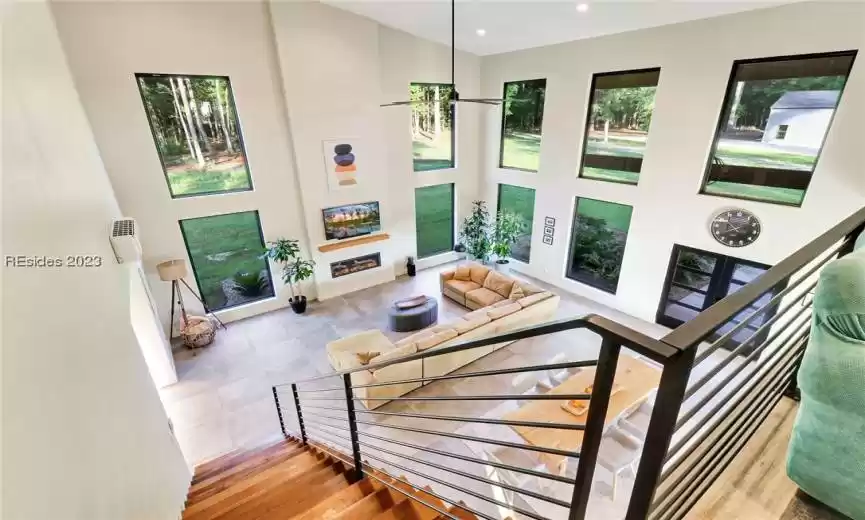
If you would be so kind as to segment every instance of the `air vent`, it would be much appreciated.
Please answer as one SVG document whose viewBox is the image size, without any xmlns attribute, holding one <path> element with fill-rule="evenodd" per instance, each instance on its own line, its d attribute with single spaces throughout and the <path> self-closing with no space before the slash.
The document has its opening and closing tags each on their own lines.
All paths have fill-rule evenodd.
<svg viewBox="0 0 865 520">
<path fill-rule="evenodd" d="M 114 221 L 113 225 L 112 238 L 127 236 L 135 236 L 135 219 L 121 219 Z"/>
<path fill-rule="evenodd" d="M 141 257 L 141 247 L 137 236 L 135 220 L 130 218 L 121 218 L 113 221 L 112 230 L 110 238 L 111 244 L 118 262 L 118 263 L 131 262 L 138 262 Z"/>
</svg>

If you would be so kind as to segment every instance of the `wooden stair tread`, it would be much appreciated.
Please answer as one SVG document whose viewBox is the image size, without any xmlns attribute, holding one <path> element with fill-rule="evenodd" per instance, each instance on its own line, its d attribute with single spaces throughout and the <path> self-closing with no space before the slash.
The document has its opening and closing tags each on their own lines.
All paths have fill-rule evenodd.
<svg viewBox="0 0 865 520">
<path fill-rule="evenodd" d="M 242 449 L 234 450 L 211 460 L 198 465 L 195 468 L 192 484 L 196 484 L 216 474 L 229 469 L 241 463 L 268 453 L 274 453 L 279 451 L 296 449 L 299 445 L 295 441 L 287 440 L 271 443 L 245 450 Z"/>
<path fill-rule="evenodd" d="M 332 518 L 334 520 L 367 520 L 389 509 L 399 501 L 408 500 L 404 495 L 400 495 L 401 499 L 395 499 L 391 491 L 384 489 L 380 489 L 362 499 Z"/>
<path fill-rule="evenodd" d="M 294 447 L 290 449 L 264 453 L 262 455 L 244 460 L 237 464 L 220 471 L 212 473 L 208 476 L 191 485 L 190 494 L 195 494 L 207 488 L 214 483 L 225 480 L 233 475 L 249 473 L 248 471 L 258 467 L 263 467 L 284 461 L 293 456 L 308 453 L 300 447 Z"/>
<path fill-rule="evenodd" d="M 376 490 L 368 479 L 364 479 L 357 482 L 329 497 L 312 508 L 292 518 L 292 520 L 319 520 L 323 518 L 329 518 L 339 512 L 349 507 L 356 502 L 375 492 Z"/>
<path fill-rule="evenodd" d="M 280 495 L 271 495 L 268 499 L 249 508 L 238 515 L 233 514 L 227 518 L 234 520 L 285 520 L 304 513 L 322 501 L 335 494 L 348 485 L 345 475 L 340 474 L 331 476 L 326 480 L 318 480 L 298 489 L 293 487 Z"/>
<path fill-rule="evenodd" d="M 373 517 L 371 520 L 421 520 L 418 509 L 422 508 L 428 511 L 433 511 L 416 502 L 403 496 L 404 500 L 397 503 L 389 509 Z"/>
</svg>

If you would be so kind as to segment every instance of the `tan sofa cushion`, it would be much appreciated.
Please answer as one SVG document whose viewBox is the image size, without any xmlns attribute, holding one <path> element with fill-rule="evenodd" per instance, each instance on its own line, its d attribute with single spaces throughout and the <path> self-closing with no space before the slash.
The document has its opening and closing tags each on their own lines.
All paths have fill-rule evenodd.
<svg viewBox="0 0 865 520">
<path fill-rule="evenodd" d="M 370 360 L 369 364 L 374 364 L 384 362 L 389 360 L 396 359 L 416 353 L 418 350 L 415 344 L 410 344 L 390 350 L 375 357 Z"/>
<path fill-rule="evenodd" d="M 363 365 L 358 358 L 355 353 L 349 352 L 337 352 L 330 355 L 331 364 L 336 371 L 348 370 L 362 367 Z"/>
<path fill-rule="evenodd" d="M 530 296 L 537 293 L 546 292 L 541 288 L 536 286 L 525 282 L 519 282 L 525 296 Z"/>
<path fill-rule="evenodd" d="M 470 264 L 470 275 L 471 281 L 483 286 L 485 280 L 487 276 L 490 272 L 490 268 L 483 266 L 479 264 Z"/>
<path fill-rule="evenodd" d="M 456 268 L 454 274 L 454 279 L 461 281 L 471 281 L 470 273 L 471 269 L 469 265 L 461 265 Z"/>
<path fill-rule="evenodd" d="M 519 311 L 523 308 L 518 302 L 514 302 L 505 306 L 495 308 L 488 311 L 487 314 L 491 320 L 496 320 L 500 318 L 514 313 Z"/>
<path fill-rule="evenodd" d="M 478 309 L 463 315 L 461 319 L 468 321 L 481 317 L 486 317 L 486 309 L 482 308 L 478 308 Z"/>
<path fill-rule="evenodd" d="M 553 296 L 553 293 L 546 291 L 530 295 L 516 301 L 522 308 L 528 307 L 534 304 L 547 299 Z"/>
<path fill-rule="evenodd" d="M 467 281 L 452 279 L 444 282 L 444 287 L 454 292 L 463 296 L 470 291 L 477 289 L 481 287 L 479 284 L 472 281 Z"/>
<path fill-rule="evenodd" d="M 482 307 L 488 306 L 505 299 L 503 296 L 487 288 L 480 288 L 466 293 L 466 299 L 475 303 Z"/>
<path fill-rule="evenodd" d="M 461 323 L 456 323 L 455 328 L 456 332 L 460 335 L 464 334 L 468 332 L 484 325 L 491 321 L 490 317 L 486 315 L 482 315 L 474 318 L 470 320 L 461 319 Z"/>
<path fill-rule="evenodd" d="M 505 299 L 500 301 L 499 301 L 490 306 L 490 308 L 497 308 L 501 307 L 515 303 L 515 300 Z"/>
<path fill-rule="evenodd" d="M 364 352 L 359 352 L 355 353 L 355 355 L 361 364 L 365 365 L 369 364 L 370 360 L 375 357 L 380 355 L 383 352 L 377 351 L 368 351 Z"/>
<path fill-rule="evenodd" d="M 486 278 L 483 285 L 484 287 L 497 293 L 504 298 L 508 298 L 514 284 L 514 280 L 496 272 L 490 272 Z"/>
<path fill-rule="evenodd" d="M 331 342 L 326 345 L 326 351 L 331 355 L 338 352 L 351 352 L 349 353 L 376 351 L 383 352 L 393 349 L 393 344 L 380 330 L 374 329 L 351 335 Z"/>
<path fill-rule="evenodd" d="M 422 339 L 417 342 L 417 351 L 423 351 L 445 342 L 458 336 L 458 332 L 453 327 L 445 330 L 435 333 L 429 337 Z"/>
<path fill-rule="evenodd" d="M 526 296 L 519 282 L 515 282 L 507 299 L 514 300 L 518 300 Z"/>
</svg>

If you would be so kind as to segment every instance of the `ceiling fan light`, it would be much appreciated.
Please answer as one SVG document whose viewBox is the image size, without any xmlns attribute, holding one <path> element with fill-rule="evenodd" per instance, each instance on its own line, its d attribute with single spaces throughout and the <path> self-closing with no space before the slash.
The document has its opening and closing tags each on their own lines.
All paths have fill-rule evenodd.
<svg viewBox="0 0 865 520">
<path fill-rule="evenodd" d="M 589 4 L 585 3 L 581 3 L 577 4 L 576 9 L 579 12 L 584 13 L 588 11 L 589 9 Z"/>
<path fill-rule="evenodd" d="M 481 37 L 485 36 L 486 34 L 486 30 L 482 28 L 478 28 L 476 31 L 476 34 Z"/>
</svg>

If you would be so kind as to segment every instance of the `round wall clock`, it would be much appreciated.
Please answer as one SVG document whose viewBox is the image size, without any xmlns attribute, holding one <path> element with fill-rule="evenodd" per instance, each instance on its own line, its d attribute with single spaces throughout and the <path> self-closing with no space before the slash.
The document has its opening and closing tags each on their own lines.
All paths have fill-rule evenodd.
<svg viewBox="0 0 865 520">
<path fill-rule="evenodd" d="M 719 243 L 731 247 L 741 247 L 746 246 L 756 241 L 761 232 L 761 224 L 757 217 L 749 211 L 742 209 L 737 208 L 733 209 L 725 210 L 716 215 L 711 222 L 710 230 L 712 235 Z"/>
</svg>

